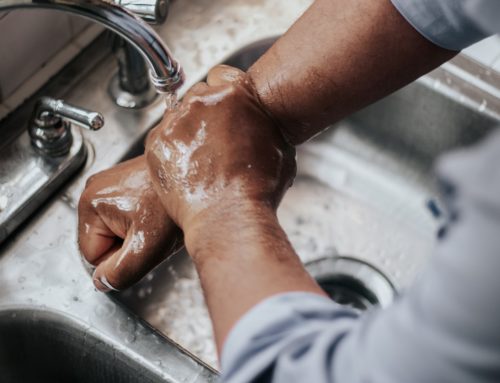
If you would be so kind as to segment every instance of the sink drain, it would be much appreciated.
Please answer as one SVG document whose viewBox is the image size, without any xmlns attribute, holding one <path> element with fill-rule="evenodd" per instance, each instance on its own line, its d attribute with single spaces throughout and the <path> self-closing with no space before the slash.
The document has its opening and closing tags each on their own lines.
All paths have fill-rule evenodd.
<svg viewBox="0 0 500 383">
<path fill-rule="evenodd" d="M 368 263 L 352 257 L 342 257 L 338 256 L 319 259 L 306 264 L 306 268 L 332 300 L 340 304 L 352 307 L 361 310 L 366 310 L 371 307 L 376 306 L 386 307 L 394 300 L 396 293 L 394 286 L 391 282 L 380 270 Z"/>
</svg>

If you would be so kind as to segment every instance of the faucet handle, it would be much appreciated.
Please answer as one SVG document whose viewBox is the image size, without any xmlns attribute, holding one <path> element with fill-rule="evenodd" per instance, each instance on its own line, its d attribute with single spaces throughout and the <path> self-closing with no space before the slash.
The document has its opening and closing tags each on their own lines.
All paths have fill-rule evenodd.
<svg viewBox="0 0 500 383">
<path fill-rule="evenodd" d="M 104 124 L 104 118 L 100 113 L 94 112 L 83 108 L 77 107 L 60 100 L 53 99 L 49 97 L 42 97 L 36 105 L 33 117 L 33 122 L 37 123 L 41 127 L 46 127 L 54 124 L 55 121 L 61 118 L 64 118 L 73 122 L 84 128 L 91 130 L 99 130 Z"/>
<path fill-rule="evenodd" d="M 118 5 L 124 8 L 133 13 L 147 22 L 151 24 L 160 24 L 164 22 L 168 14 L 170 0 L 112 0 L 112 4 Z"/>
<path fill-rule="evenodd" d="M 61 100 L 57 100 L 49 97 L 42 97 L 37 101 L 29 126 L 29 133 L 32 144 L 36 150 L 44 154 L 55 157 L 67 154 L 71 147 L 73 141 L 71 131 L 70 122 L 74 122 L 80 126 L 89 130 L 99 130 L 104 124 L 104 119 L 101 114 L 68 104 Z"/>
</svg>

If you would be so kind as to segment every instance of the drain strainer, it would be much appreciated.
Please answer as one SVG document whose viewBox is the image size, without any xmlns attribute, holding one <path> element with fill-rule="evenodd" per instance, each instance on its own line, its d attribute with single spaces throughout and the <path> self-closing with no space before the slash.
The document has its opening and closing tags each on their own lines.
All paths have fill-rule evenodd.
<svg viewBox="0 0 500 383">
<path fill-rule="evenodd" d="M 365 310 L 371 307 L 376 306 L 386 307 L 394 300 L 396 293 L 396 289 L 389 279 L 378 269 L 372 265 L 364 261 L 351 257 L 338 256 L 319 259 L 306 264 L 306 268 L 332 300 L 340 304 L 352 307 L 361 310 Z"/>
</svg>

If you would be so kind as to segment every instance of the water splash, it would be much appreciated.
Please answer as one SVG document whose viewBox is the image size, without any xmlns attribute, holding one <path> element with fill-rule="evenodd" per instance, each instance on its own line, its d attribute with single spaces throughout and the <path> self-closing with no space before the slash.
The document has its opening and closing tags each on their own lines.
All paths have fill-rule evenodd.
<svg viewBox="0 0 500 383">
<path fill-rule="evenodd" d="M 178 98 L 176 93 L 174 92 L 170 92 L 172 93 L 166 93 L 162 95 L 164 99 L 166 108 L 167 111 L 175 109 L 178 103 Z"/>
</svg>

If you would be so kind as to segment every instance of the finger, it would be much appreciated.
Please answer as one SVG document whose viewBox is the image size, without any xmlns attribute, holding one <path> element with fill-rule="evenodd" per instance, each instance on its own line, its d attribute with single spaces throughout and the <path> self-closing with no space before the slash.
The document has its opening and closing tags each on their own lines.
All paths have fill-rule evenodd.
<svg viewBox="0 0 500 383">
<path fill-rule="evenodd" d="M 113 290 L 122 290 L 129 287 L 141 279 L 155 267 L 175 252 L 174 250 L 178 248 L 180 237 L 173 232 L 169 237 L 168 243 L 155 244 L 151 246 L 144 242 L 144 232 L 140 231 L 133 231 L 127 238 L 122 247 L 101 262 L 95 270 L 93 278 L 96 288 L 101 291 L 106 292 Z"/>
<path fill-rule="evenodd" d="M 187 93 L 202 93 L 208 89 L 209 89 L 208 85 L 207 83 L 202 81 L 203 82 L 199 82 L 192 86 L 190 89 Z"/>
<path fill-rule="evenodd" d="M 147 135 L 145 141 L 144 146 L 145 144 L 145 152 L 147 152 L 148 148 L 156 139 L 158 135 L 159 127 L 159 125 L 157 125 L 157 126 L 150 130 Z"/>
<path fill-rule="evenodd" d="M 93 265 L 96 265 L 100 258 L 110 250 L 116 243 L 116 236 L 101 219 L 91 207 L 87 206 L 88 203 L 82 198 L 79 205 L 78 226 L 78 243 L 81 252 L 86 261 Z"/>
<path fill-rule="evenodd" d="M 199 82 L 191 87 L 186 93 L 183 98 L 182 101 L 183 104 L 189 101 L 191 98 L 196 97 L 202 96 L 204 94 L 210 89 L 207 83 L 205 82 Z"/>
<path fill-rule="evenodd" d="M 216 86 L 223 85 L 229 83 L 233 83 L 240 80 L 244 78 L 245 72 L 237 68 L 225 65 L 218 65 L 210 70 L 207 79 L 207 84 L 210 86 Z"/>
</svg>

